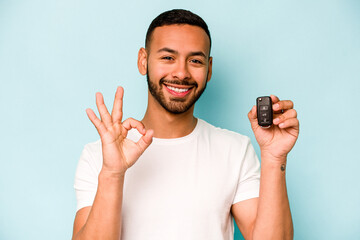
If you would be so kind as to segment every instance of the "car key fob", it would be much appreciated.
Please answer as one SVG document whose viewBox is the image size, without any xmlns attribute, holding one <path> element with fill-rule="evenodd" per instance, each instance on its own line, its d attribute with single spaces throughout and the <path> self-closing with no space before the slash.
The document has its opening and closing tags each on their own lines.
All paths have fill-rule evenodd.
<svg viewBox="0 0 360 240">
<path fill-rule="evenodd" d="M 264 96 L 262 97 L 258 97 L 256 101 L 257 107 L 257 114 L 258 124 L 262 127 L 266 128 L 270 127 L 273 123 L 273 118 L 272 101 L 270 97 L 268 96 Z"/>
</svg>

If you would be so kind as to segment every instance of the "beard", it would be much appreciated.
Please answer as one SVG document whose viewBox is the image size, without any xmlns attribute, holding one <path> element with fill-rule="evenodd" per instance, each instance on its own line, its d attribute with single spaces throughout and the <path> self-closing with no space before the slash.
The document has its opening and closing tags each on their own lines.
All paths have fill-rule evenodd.
<svg viewBox="0 0 360 240">
<path fill-rule="evenodd" d="M 149 91 L 151 94 L 164 109 L 170 113 L 175 114 L 180 114 L 185 112 L 189 110 L 195 103 L 200 97 L 206 88 L 207 84 L 207 80 L 204 87 L 202 88 L 194 95 L 190 99 L 178 98 L 174 97 L 169 99 L 169 101 L 166 100 L 164 95 L 162 91 L 163 87 L 163 83 L 175 84 L 182 85 L 186 85 L 197 88 L 198 84 L 195 82 L 191 82 L 187 80 L 166 80 L 165 78 L 161 78 L 158 85 L 152 82 L 149 76 L 148 70 L 146 75 L 148 86 Z M 206 79 L 209 77 L 207 73 Z"/>
</svg>

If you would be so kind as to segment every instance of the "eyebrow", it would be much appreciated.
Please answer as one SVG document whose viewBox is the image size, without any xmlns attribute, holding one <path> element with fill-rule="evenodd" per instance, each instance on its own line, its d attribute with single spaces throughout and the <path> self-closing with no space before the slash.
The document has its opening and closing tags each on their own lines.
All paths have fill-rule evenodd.
<svg viewBox="0 0 360 240">
<path fill-rule="evenodd" d="M 157 51 L 158 53 L 163 52 L 167 52 L 175 54 L 178 54 L 178 51 L 174 50 L 170 48 L 165 47 L 163 48 L 162 48 Z M 201 51 L 197 51 L 195 52 L 190 52 L 189 56 L 201 56 L 205 58 L 205 59 L 207 58 L 206 54 Z"/>
</svg>

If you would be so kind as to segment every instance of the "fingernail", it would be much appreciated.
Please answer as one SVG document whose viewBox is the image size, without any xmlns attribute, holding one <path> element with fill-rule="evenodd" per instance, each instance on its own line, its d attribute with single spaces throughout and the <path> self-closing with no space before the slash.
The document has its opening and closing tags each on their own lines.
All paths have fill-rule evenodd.
<svg viewBox="0 0 360 240">
<path fill-rule="evenodd" d="M 284 125 L 286 124 L 283 123 L 279 124 L 280 129 L 281 128 L 285 126 Z"/>
<path fill-rule="evenodd" d="M 274 107 L 276 109 L 278 109 L 280 107 L 279 104 L 275 104 Z"/>
<path fill-rule="evenodd" d="M 275 118 L 273 121 L 274 124 L 278 124 L 280 122 L 279 118 Z"/>
</svg>

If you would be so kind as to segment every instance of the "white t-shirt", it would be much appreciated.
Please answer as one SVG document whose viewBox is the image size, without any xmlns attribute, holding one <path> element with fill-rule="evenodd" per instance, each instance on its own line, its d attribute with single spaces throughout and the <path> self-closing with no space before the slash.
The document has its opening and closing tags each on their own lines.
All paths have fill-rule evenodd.
<svg viewBox="0 0 360 240">
<path fill-rule="evenodd" d="M 132 167 L 127 170 L 124 183 L 122 214 L 122 240 L 157 240 L 162 239 L 213 240 L 232 240 L 234 232 L 233 219 L 230 211 L 232 204 L 248 199 L 258 197 L 259 191 L 260 165 L 257 157 L 248 137 L 226 130 L 214 127 L 199 118 L 195 129 L 187 136 L 174 139 L 164 139 L 154 138 L 152 143 L 149 147 Z M 86 145 L 80 158 L 75 179 L 75 187 L 77 199 L 77 209 L 92 205 L 97 189 L 98 175 L 102 166 L 102 152 L 100 140 Z M 137 141 L 141 135 L 134 129 L 128 132 L 128 138 Z"/>
</svg>

